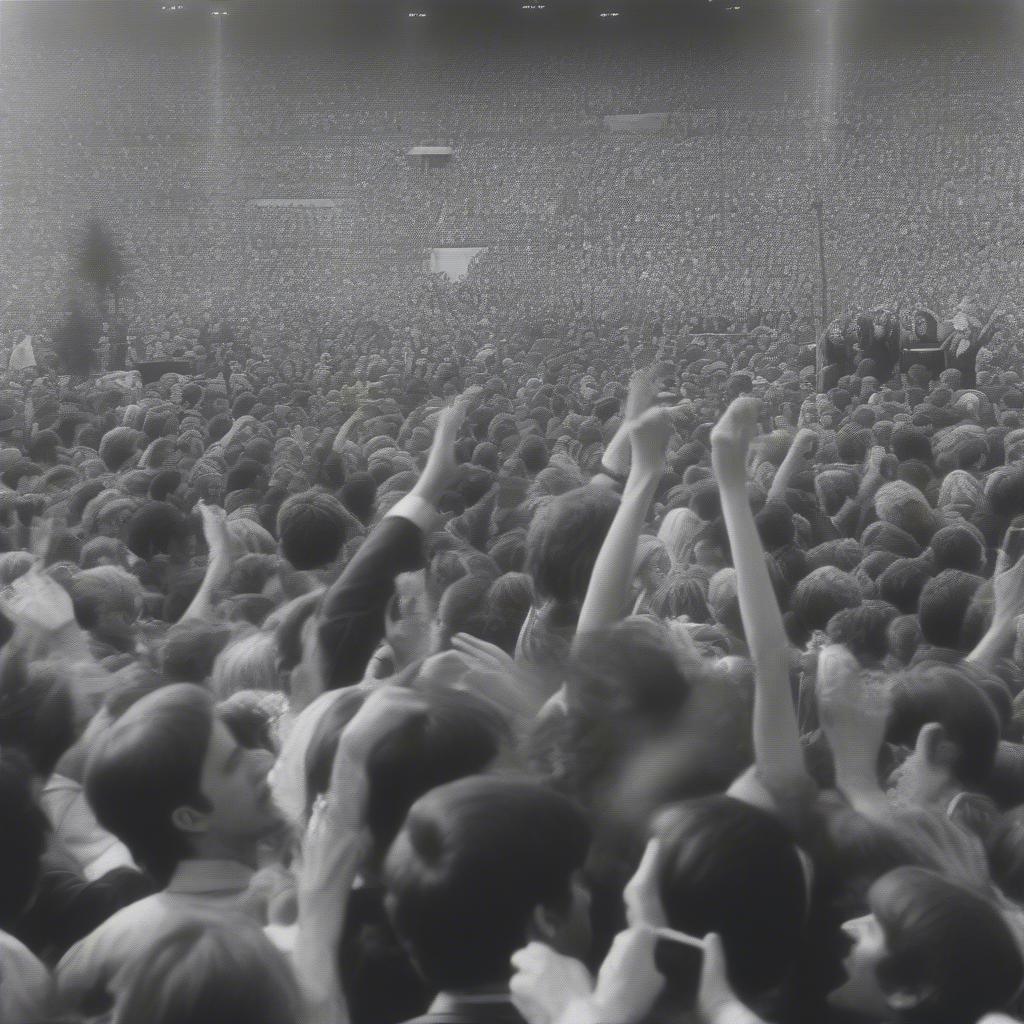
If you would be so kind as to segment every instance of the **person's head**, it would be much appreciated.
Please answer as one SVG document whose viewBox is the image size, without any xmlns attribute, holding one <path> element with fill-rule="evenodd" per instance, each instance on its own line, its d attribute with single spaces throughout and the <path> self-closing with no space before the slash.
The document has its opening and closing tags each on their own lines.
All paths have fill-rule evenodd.
<svg viewBox="0 0 1024 1024">
<path fill-rule="evenodd" d="M 277 666 L 277 649 L 274 635 L 270 633 L 251 632 L 238 638 L 222 649 L 214 662 L 210 679 L 211 688 L 216 699 L 223 700 L 242 690 L 256 690 L 277 691 L 281 689 L 281 679 Z"/>
<path fill-rule="evenodd" d="M 265 752 L 243 750 L 215 715 L 213 698 L 204 690 L 191 684 L 173 684 L 141 698 L 111 725 L 89 761 L 85 782 L 86 795 L 100 823 L 127 846 L 138 864 L 165 885 L 181 860 L 201 856 L 248 860 L 256 844 L 279 826 L 266 778 L 270 765 Z"/>
<path fill-rule="evenodd" d="M 844 609 L 858 607 L 862 601 L 861 589 L 855 577 L 833 566 L 823 566 L 806 575 L 797 586 L 793 596 L 792 611 L 806 631 L 824 630 L 832 616 Z"/>
<path fill-rule="evenodd" d="M 138 579 L 117 566 L 98 566 L 75 574 L 69 584 L 76 620 L 83 628 L 91 631 L 99 638 L 125 651 L 133 644 L 135 626 L 143 607 L 142 589 Z"/>
<path fill-rule="evenodd" d="M 449 690 L 423 694 L 423 713 L 392 734 L 383 737 L 367 757 L 366 770 L 368 784 L 366 818 L 373 845 L 368 866 L 379 868 L 410 807 L 431 788 L 469 776 L 483 773 L 493 766 L 507 737 L 505 722 L 471 693 Z M 307 813 L 316 797 L 327 790 L 338 739 L 365 699 L 365 691 L 347 692 L 320 721 L 310 741 L 305 758 Z"/>
<path fill-rule="evenodd" d="M 5 838 L 0 845 L 0 929 L 9 930 L 30 901 L 36 887 L 40 871 L 40 860 L 46 848 L 50 827 L 47 817 L 36 801 L 32 766 L 21 753 L 5 746 L 0 752 L 0 832 Z"/>
<path fill-rule="evenodd" d="M 981 536 L 973 529 L 965 524 L 945 527 L 936 532 L 932 539 L 931 547 L 935 560 L 936 571 L 941 572 L 947 569 L 959 570 L 971 574 L 980 574 L 984 566 L 985 558 L 985 547 Z"/>
<path fill-rule="evenodd" d="M 302 1001 L 292 972 L 284 958 L 255 924 L 222 921 L 205 915 L 178 922 L 165 931 L 128 974 L 124 988 L 118 996 L 112 1024 L 195 1024 L 201 1020 L 221 1024 L 297 1024 L 302 1018 Z"/>
<path fill-rule="evenodd" d="M 160 668 L 166 679 L 173 682 L 203 683 L 208 679 L 219 654 L 232 639 L 235 627 L 225 622 L 206 622 L 195 618 L 176 623 L 165 634 L 159 655 Z"/>
<path fill-rule="evenodd" d="M 385 870 L 388 908 L 397 933 L 427 982 L 435 989 L 463 991 L 507 982 L 511 955 L 531 939 L 540 939 L 566 955 L 584 956 L 589 945 L 589 900 L 580 878 L 590 841 L 588 825 L 581 811 L 564 797 L 531 782 L 475 776 L 434 788 L 413 805 L 388 855 Z"/>
<path fill-rule="evenodd" d="M 868 891 L 869 915 L 848 922 L 842 927 L 853 943 L 845 962 L 846 980 L 828 996 L 831 1005 L 872 1021 L 894 1020 L 932 1024 L 972 1024 L 988 1012 L 1004 1008 L 1024 981 L 1024 962 L 1012 932 L 996 906 L 983 896 L 931 871 L 917 867 L 899 867 L 880 878 Z"/>
<path fill-rule="evenodd" d="M 924 560 L 912 558 L 899 558 L 891 563 L 877 578 L 879 596 L 899 609 L 905 615 L 916 614 L 922 591 L 933 575 L 932 570 Z"/>
<path fill-rule="evenodd" d="M 976 635 L 977 620 L 968 614 L 978 590 L 984 582 L 981 577 L 954 569 L 947 569 L 926 582 L 920 593 L 918 605 L 918 615 L 924 640 L 935 646 L 959 649 L 966 653 L 980 637 Z"/>
<path fill-rule="evenodd" d="M 147 560 L 158 554 L 166 554 L 176 559 L 183 559 L 189 556 L 192 547 L 193 535 L 188 521 L 184 515 L 168 503 L 149 501 L 133 513 L 125 528 L 125 542 L 129 550 L 138 557 Z"/>
<path fill-rule="evenodd" d="M 527 538 L 527 572 L 531 575 L 539 598 L 567 605 L 583 602 L 593 566 L 618 507 L 618 497 L 609 490 L 588 486 L 572 490 L 553 499 L 541 508 L 534 517 Z"/>
<path fill-rule="evenodd" d="M 288 497 L 280 507 L 277 517 L 277 530 L 283 555 L 296 569 L 309 570 L 331 564 L 337 557 L 355 522 L 351 513 L 347 511 L 340 501 L 326 492 L 309 491 Z"/>
<path fill-rule="evenodd" d="M 894 678 L 891 687 L 891 707 L 886 736 L 889 742 L 911 749 L 910 755 L 892 773 L 890 785 L 895 795 L 903 802 L 915 805 L 930 805 L 953 789 L 982 788 L 992 771 L 1000 734 L 1000 723 L 997 711 L 976 680 L 969 677 L 962 667 L 925 662 Z"/>
<path fill-rule="evenodd" d="M 657 814 L 646 853 L 624 894 L 630 924 L 669 927 L 700 938 L 713 931 L 723 938 L 730 980 L 741 998 L 749 999 L 769 992 L 785 982 L 796 960 L 808 906 L 808 883 L 803 862 L 792 839 L 778 819 L 763 810 L 727 796 L 711 796 L 674 803 Z"/>
</svg>

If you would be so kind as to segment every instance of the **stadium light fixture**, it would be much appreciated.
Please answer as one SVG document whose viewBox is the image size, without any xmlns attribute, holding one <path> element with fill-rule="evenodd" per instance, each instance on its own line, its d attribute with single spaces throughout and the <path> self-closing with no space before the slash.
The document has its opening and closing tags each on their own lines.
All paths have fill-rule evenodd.
<svg viewBox="0 0 1024 1024">
<path fill-rule="evenodd" d="M 546 9 L 546 4 L 525 3 L 521 5 L 521 9 L 525 11 L 541 11 Z"/>
<path fill-rule="evenodd" d="M 599 13 L 601 18 L 616 18 L 620 17 L 620 12 L 616 11 L 607 11 Z"/>
<path fill-rule="evenodd" d="M 408 15 L 409 18 L 426 18 L 427 16 L 426 12 L 409 12 Z"/>
</svg>

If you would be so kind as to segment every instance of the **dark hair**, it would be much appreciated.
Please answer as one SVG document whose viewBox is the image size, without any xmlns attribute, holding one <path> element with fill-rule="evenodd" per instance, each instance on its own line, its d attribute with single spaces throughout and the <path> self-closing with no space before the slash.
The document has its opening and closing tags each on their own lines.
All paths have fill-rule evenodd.
<svg viewBox="0 0 1024 1024">
<path fill-rule="evenodd" d="M 913 614 L 917 612 L 922 590 L 932 577 L 932 571 L 922 560 L 911 558 L 899 558 L 881 573 L 877 580 L 879 596 L 896 607 L 904 614 Z"/>
<path fill-rule="evenodd" d="M 40 860 L 46 847 L 50 826 L 47 816 L 35 801 L 31 765 L 21 753 L 5 746 L 0 752 L 0 832 L 4 837 L 0 847 L 0 927 L 8 931 L 25 908 L 33 894 L 40 873 Z"/>
<path fill-rule="evenodd" d="M 353 517 L 338 500 L 331 495 L 321 491 L 308 491 L 288 497 L 280 507 L 277 517 L 277 530 L 283 554 L 296 569 L 309 570 L 328 565 L 337 557 L 353 523 Z"/>
<path fill-rule="evenodd" d="M 974 1022 L 988 1012 L 1003 1009 L 1024 981 L 1024 961 L 1011 931 L 998 908 L 986 898 L 931 871 L 916 867 L 899 867 L 878 880 L 869 891 L 869 905 L 886 938 L 886 955 L 875 970 L 883 991 L 922 990 L 928 993 L 922 1005 L 900 1015 L 903 1020 L 932 1023 Z"/>
<path fill-rule="evenodd" d="M 542 600 L 553 600 L 566 606 L 582 602 L 599 552 L 618 508 L 619 499 L 612 491 L 590 486 L 572 490 L 553 499 L 534 516 L 527 538 L 527 570 L 533 580 L 537 595 Z"/>
<path fill-rule="evenodd" d="M 127 983 L 118 1001 L 117 1016 L 118 1024 L 197 1024 L 200 1020 L 225 1024 L 296 1024 L 301 1015 L 301 999 L 288 963 L 255 924 L 217 919 L 209 914 L 178 922 L 160 936 L 144 957 L 139 957 L 127 977 Z"/>
<path fill-rule="evenodd" d="M 170 820 L 173 812 L 184 805 L 206 810 L 208 804 L 200 789 L 201 774 L 214 722 L 214 699 L 202 688 L 188 684 L 175 684 L 161 688 L 137 701 L 111 726 L 90 759 L 86 772 L 85 793 L 101 825 L 127 845 L 137 863 L 159 883 L 166 885 L 179 862 L 190 854 L 189 842 Z"/>
<path fill-rule="evenodd" d="M 437 990 L 460 990 L 506 980 L 510 972 L 510 956 L 526 942 L 530 918 L 539 905 L 564 910 L 571 902 L 572 875 L 583 867 L 591 836 L 583 813 L 566 798 L 531 782 L 475 776 L 434 788 L 414 804 L 386 860 L 386 879 L 389 908 L 396 930 L 426 980 Z"/>
<path fill-rule="evenodd" d="M 167 502 L 148 501 L 133 514 L 127 524 L 125 531 L 125 542 L 130 551 L 138 557 L 147 560 L 158 554 L 166 554 L 173 543 L 181 541 L 190 535 L 190 526 L 185 516 Z"/>
<path fill-rule="evenodd" d="M 828 636 L 833 643 L 846 645 L 862 663 L 880 663 L 889 652 L 888 626 L 899 616 L 898 609 L 884 601 L 870 600 L 855 608 L 845 609 L 833 616 L 827 627 Z"/>
<path fill-rule="evenodd" d="M 832 566 L 823 566 L 804 577 L 797 586 L 793 595 L 792 610 L 802 625 L 809 631 L 822 630 L 836 613 L 846 608 L 858 607 L 862 600 L 860 586 L 852 575 Z"/>
<path fill-rule="evenodd" d="M 231 625 L 221 622 L 207 622 L 193 619 L 177 623 L 169 629 L 164 638 L 159 657 L 161 669 L 167 679 L 174 682 L 203 683 L 210 677 L 216 658 L 232 639 L 235 631 Z"/>
<path fill-rule="evenodd" d="M 959 649 L 966 651 L 971 648 L 965 628 L 968 613 L 977 591 L 984 581 L 981 577 L 949 568 L 926 583 L 920 593 L 918 612 L 923 637 L 928 644 Z"/>
<path fill-rule="evenodd" d="M 967 786 L 983 786 L 992 769 L 1000 736 L 999 717 L 991 702 L 976 683 L 967 677 L 962 667 L 931 662 L 917 666 L 895 677 L 890 688 L 892 701 L 887 731 L 888 742 L 913 747 L 921 728 L 930 723 L 938 723 L 957 750 L 953 771 L 956 778 Z"/>
<path fill-rule="evenodd" d="M 985 547 L 979 536 L 970 528 L 955 525 L 942 528 L 933 535 L 931 542 L 931 548 L 934 554 L 936 569 L 940 572 L 947 569 L 960 570 L 966 573 L 979 574 L 983 570 L 985 555 Z"/>
<path fill-rule="evenodd" d="M 726 951 L 730 979 L 741 999 L 761 995 L 785 981 L 798 956 L 807 904 L 805 878 L 795 842 L 775 816 L 728 796 L 712 796 L 685 801 L 668 807 L 657 816 L 653 833 L 659 841 L 658 889 L 669 926 L 700 938 L 712 931 L 720 934 Z"/>
<path fill-rule="evenodd" d="M 426 698 L 426 713 L 395 733 L 384 737 L 368 755 L 366 767 L 368 785 L 366 820 L 374 844 L 373 859 L 382 861 L 408 810 L 418 798 L 436 786 L 482 772 L 496 759 L 506 727 L 500 718 L 470 693 L 451 690 L 431 693 Z M 306 755 L 307 807 L 327 788 L 339 737 L 366 697 L 362 694 L 343 709 L 322 719 L 311 739 Z M 341 697 L 337 704 L 348 702 Z"/>
</svg>

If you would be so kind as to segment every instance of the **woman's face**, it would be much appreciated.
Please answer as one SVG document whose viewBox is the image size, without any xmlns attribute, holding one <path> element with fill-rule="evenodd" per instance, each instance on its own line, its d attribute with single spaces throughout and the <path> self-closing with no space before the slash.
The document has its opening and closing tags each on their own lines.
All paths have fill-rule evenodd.
<svg viewBox="0 0 1024 1024">
<path fill-rule="evenodd" d="M 881 925 L 873 914 L 847 921 L 842 927 L 842 932 L 854 943 L 842 964 L 847 979 L 829 994 L 828 1001 L 831 1006 L 874 1020 L 883 1020 L 891 1016 L 892 1011 L 877 977 L 877 968 L 888 952 L 884 933 Z"/>
</svg>

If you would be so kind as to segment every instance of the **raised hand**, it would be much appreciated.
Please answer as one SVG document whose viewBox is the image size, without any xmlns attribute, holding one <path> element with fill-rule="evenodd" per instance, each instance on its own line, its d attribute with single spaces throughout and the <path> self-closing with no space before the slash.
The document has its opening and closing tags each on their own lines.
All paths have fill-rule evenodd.
<svg viewBox="0 0 1024 1024">
<path fill-rule="evenodd" d="M 1024 546 L 1024 517 L 1018 517 L 1011 524 L 1005 536 L 1003 545 L 998 554 L 993 584 L 995 599 L 995 619 L 1002 624 L 1008 624 L 1024 611 L 1024 558 L 1021 553 Z"/>
<path fill-rule="evenodd" d="M 456 476 L 457 468 L 454 449 L 456 440 L 469 408 L 469 399 L 463 396 L 438 414 L 433 442 L 420 481 L 422 488 L 427 489 L 435 501 Z"/>
<path fill-rule="evenodd" d="M 638 470 L 652 474 L 660 474 L 663 468 L 667 445 L 674 428 L 673 418 L 668 408 L 656 407 L 648 410 L 630 425 L 630 437 L 632 453 L 632 465 Z"/>
<path fill-rule="evenodd" d="M 697 999 L 697 1008 L 704 1021 L 713 1022 L 728 1007 L 740 1003 L 728 979 L 726 954 L 720 937 L 714 933 L 710 933 L 703 938 L 705 948 Z"/>
<path fill-rule="evenodd" d="M 656 931 L 649 926 L 630 927 L 617 935 L 600 969 L 592 999 L 598 1020 L 610 1024 L 632 1024 L 645 1018 L 664 988 L 665 980 L 655 965 Z"/>
<path fill-rule="evenodd" d="M 232 556 L 232 540 L 227 524 L 226 512 L 223 508 L 200 501 L 197 505 L 201 517 L 204 536 L 211 560 L 216 558 L 227 559 Z"/>
<path fill-rule="evenodd" d="M 35 633 L 48 633 L 55 632 L 74 622 L 74 611 L 70 595 L 60 584 L 36 569 L 32 569 L 13 582 L 0 596 L 0 606 L 9 619 Z"/>
<path fill-rule="evenodd" d="M 509 989 L 513 1003 L 529 1024 L 557 1024 L 572 1003 L 590 998 L 592 987 L 592 980 L 585 967 L 578 961 L 555 952 L 550 946 L 534 941 L 513 955 L 511 963 L 515 971 L 510 981 Z"/>
<path fill-rule="evenodd" d="M 658 372 L 658 364 L 653 364 L 636 371 L 631 378 L 624 414 L 624 421 L 636 419 L 653 406 L 657 399 L 658 393 L 656 380 Z"/>
<path fill-rule="evenodd" d="M 733 400 L 711 432 L 711 439 L 713 454 L 735 456 L 744 459 L 751 443 L 759 429 L 759 420 L 763 406 L 761 400 L 748 396 L 743 396 Z"/>
</svg>

